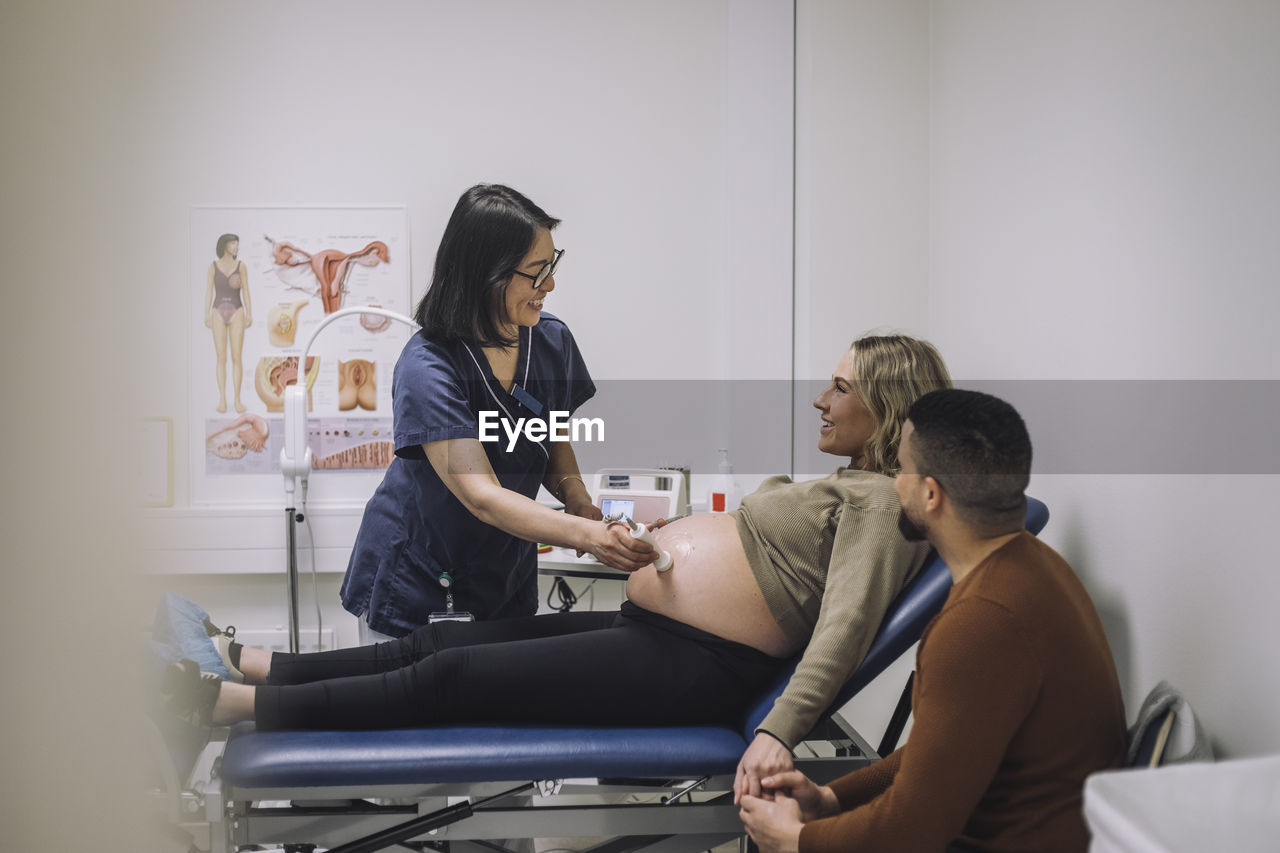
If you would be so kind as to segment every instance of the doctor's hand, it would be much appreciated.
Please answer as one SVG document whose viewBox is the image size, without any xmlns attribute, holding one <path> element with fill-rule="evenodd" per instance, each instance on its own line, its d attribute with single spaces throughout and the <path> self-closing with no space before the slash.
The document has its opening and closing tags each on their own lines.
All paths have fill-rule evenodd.
<svg viewBox="0 0 1280 853">
<path fill-rule="evenodd" d="M 771 801 L 747 795 L 743 798 L 740 817 L 748 834 L 763 853 L 798 853 L 798 841 L 803 824 L 800 804 L 795 800 L 779 792 Z"/>
<path fill-rule="evenodd" d="M 789 749 L 773 736 L 759 731 L 738 764 L 734 786 L 734 804 L 740 804 L 744 795 L 769 798 L 770 794 L 762 790 L 761 779 L 767 776 L 771 776 L 793 769 L 792 755 Z"/>
<path fill-rule="evenodd" d="M 581 551 L 590 553 L 604 564 L 623 571 L 632 572 L 651 564 L 657 557 L 656 551 L 648 544 L 631 537 L 626 526 L 620 522 L 606 525 L 593 525 L 585 547 Z"/>
</svg>

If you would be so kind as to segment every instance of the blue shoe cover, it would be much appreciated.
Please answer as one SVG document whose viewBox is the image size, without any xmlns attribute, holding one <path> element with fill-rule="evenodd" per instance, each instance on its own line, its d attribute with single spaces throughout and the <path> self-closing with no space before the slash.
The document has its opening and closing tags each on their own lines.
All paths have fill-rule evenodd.
<svg viewBox="0 0 1280 853">
<path fill-rule="evenodd" d="M 174 593 L 166 593 L 157 608 L 153 627 L 152 640 L 163 657 L 171 663 L 186 658 L 196 662 L 202 671 L 214 674 L 225 680 L 230 680 L 230 674 L 213 640 L 206 629 L 208 614 L 194 602 Z"/>
</svg>

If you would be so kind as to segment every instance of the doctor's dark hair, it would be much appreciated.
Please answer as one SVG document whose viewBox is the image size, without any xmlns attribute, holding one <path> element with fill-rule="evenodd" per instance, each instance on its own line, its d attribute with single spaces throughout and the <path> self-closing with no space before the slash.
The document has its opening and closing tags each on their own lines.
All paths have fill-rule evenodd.
<svg viewBox="0 0 1280 853">
<path fill-rule="evenodd" d="M 926 341 L 904 335 L 866 335 L 853 341 L 850 348 L 853 355 L 852 376 L 854 388 L 877 426 L 862 449 L 859 464 L 863 469 L 893 477 L 900 468 L 898 453 L 902 427 L 911 404 L 922 395 L 932 390 L 951 387 L 951 378 L 942 358 L 934 346 Z"/>
<path fill-rule="evenodd" d="M 414 316 L 426 336 L 435 340 L 458 340 L 483 346 L 510 346 L 518 341 L 503 334 L 500 323 L 506 319 L 505 293 L 515 271 L 534 243 L 538 228 L 552 229 L 560 223 L 520 193 L 503 185 L 475 185 L 461 195 L 447 224 L 436 255 L 431 283 Z"/>
<path fill-rule="evenodd" d="M 1026 500 L 1024 492 L 1029 480 L 1032 455 L 1031 441 L 1023 419 L 1009 403 L 991 395 L 970 390 L 950 389 L 928 393 L 912 404 L 907 417 L 912 422 L 911 455 L 919 475 L 933 477 L 956 506 L 957 516 L 979 535 L 989 537 L 1019 530 L 1024 526 Z"/>
</svg>

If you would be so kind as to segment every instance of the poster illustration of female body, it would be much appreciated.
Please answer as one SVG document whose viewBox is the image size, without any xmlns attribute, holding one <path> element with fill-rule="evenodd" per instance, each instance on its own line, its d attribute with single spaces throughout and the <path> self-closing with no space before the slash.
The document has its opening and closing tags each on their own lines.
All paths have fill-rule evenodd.
<svg viewBox="0 0 1280 853">
<path fill-rule="evenodd" d="M 312 481 L 311 500 L 361 500 L 370 493 L 391 457 L 391 371 L 410 329 L 369 314 L 340 319 L 318 336 L 300 365 L 302 353 L 322 320 L 341 308 L 375 306 L 402 314 L 410 313 L 407 219 L 403 208 L 197 208 L 192 209 L 191 252 L 195 312 L 192 318 L 190 443 L 192 503 L 271 502 L 281 493 L 279 457 L 283 442 L 283 392 L 289 383 L 308 383 L 308 438 L 316 468 L 337 472 Z M 215 261 L 208 262 L 208 248 L 216 248 Z M 207 345 L 212 331 L 215 347 Z"/>
<path fill-rule="evenodd" d="M 344 297 L 348 291 L 346 282 L 354 264 L 371 267 L 390 260 L 388 247 L 381 241 L 373 241 L 356 252 L 346 253 L 338 249 L 325 249 L 311 254 L 287 241 L 277 242 L 264 235 L 270 245 L 277 276 L 289 287 L 297 287 L 298 271 L 309 271 L 314 280 L 315 288 L 299 288 L 320 296 L 326 314 L 335 312 L 343 306 Z"/>
<path fill-rule="evenodd" d="M 204 303 L 205 309 L 204 325 L 212 331 L 216 360 L 215 376 L 219 398 L 216 409 L 219 414 L 227 411 L 226 385 L 227 359 L 230 353 L 234 403 L 235 412 L 242 413 L 246 411 L 240 396 L 243 373 L 243 345 L 245 330 L 252 325 L 251 302 L 248 281 L 248 271 L 239 257 L 239 236 L 232 233 L 224 233 L 217 240 L 214 261 L 209 265 Z"/>
</svg>

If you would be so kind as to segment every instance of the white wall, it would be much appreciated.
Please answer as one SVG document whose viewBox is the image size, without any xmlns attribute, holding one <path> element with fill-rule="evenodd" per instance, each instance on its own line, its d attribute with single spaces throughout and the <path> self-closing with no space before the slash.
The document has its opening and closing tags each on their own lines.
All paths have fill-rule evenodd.
<svg viewBox="0 0 1280 853">
<path fill-rule="evenodd" d="M 795 369 L 800 379 L 826 380 L 851 339 L 871 329 L 895 329 L 922 334 L 927 321 L 928 125 L 928 10 L 924 2 L 803 0 L 797 4 L 796 131 L 796 306 Z M 814 438 L 812 412 L 800 412 L 799 422 L 811 428 L 797 439 Z"/>
<path fill-rule="evenodd" d="M 1272 333 L 1280 302 L 1274 271 L 1280 264 L 1274 223 L 1280 219 L 1280 60 L 1273 48 L 1280 33 L 1280 6 L 1254 2 L 896 2 L 808 2 L 798 3 L 797 140 L 797 377 L 825 375 L 816 344 L 831 334 L 831 306 L 873 306 L 878 315 L 866 323 L 923 332 L 938 344 L 959 382 L 1005 389 L 1029 409 L 1040 450 L 1032 490 L 1053 512 L 1044 536 L 1074 563 L 1103 615 L 1131 712 L 1155 681 L 1167 678 L 1187 694 L 1226 754 L 1245 755 L 1280 750 L 1280 681 L 1273 674 L 1280 627 L 1272 614 L 1280 589 L 1267 528 L 1278 511 L 1275 391 L 1255 385 L 1244 391 L 1216 380 L 1280 378 L 1280 352 Z M 1175 400 L 1158 418 L 1124 396 L 1124 390 Z M 886 686 L 862 720 L 876 735 L 891 693 Z M 877 287 L 885 269 L 898 271 L 899 290 Z M 1098 406 L 1084 411 L 1053 403 L 1068 397 Z M 879 148 L 867 144 L 867 134 L 897 141 Z M 1107 389 L 1088 380 L 1131 380 Z M 797 444 L 804 434 L 804 411 L 797 412 Z M 917 145 L 927 145 L 926 166 L 917 163 Z M 1250 412 L 1260 392 L 1268 404 Z"/>
<path fill-rule="evenodd" d="M 1275 271 L 1280 264 L 1274 224 L 1280 220 L 1280 53 L 1280 5 L 1250 2 L 974 2 L 933 4 L 929 330 L 960 379 L 1280 380 L 1280 350 L 1273 333 L 1280 306 Z M 1280 585 L 1269 528 L 1280 507 L 1275 449 L 1270 441 L 1252 444 L 1267 476 L 1215 476 L 1214 457 L 1231 450 L 1249 397 L 1236 395 L 1237 408 L 1216 413 L 1216 429 L 1201 442 L 1176 418 L 1155 422 L 1122 402 L 1107 413 L 1117 433 L 1078 431 L 1074 438 L 1108 461 L 1092 475 L 1068 475 L 1048 459 L 1032 484 L 1054 513 L 1044 537 L 1062 551 L 1086 581 L 1106 621 L 1131 710 L 1155 681 L 1166 678 L 1186 693 L 1225 752 L 1241 755 L 1280 751 L 1280 680 L 1275 675 L 1280 623 L 1273 615 Z M 1178 441 L 1201 475 L 1177 475 L 1182 463 L 1167 458 L 1138 474 L 1120 475 L 1111 466 L 1155 439 Z M 1185 418 L 1197 418 L 1212 388 L 1186 386 Z M 1098 414 L 1061 412 L 1067 424 Z"/>
</svg>

